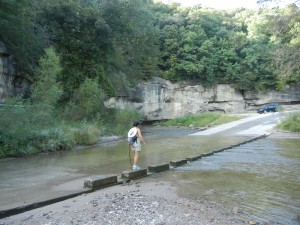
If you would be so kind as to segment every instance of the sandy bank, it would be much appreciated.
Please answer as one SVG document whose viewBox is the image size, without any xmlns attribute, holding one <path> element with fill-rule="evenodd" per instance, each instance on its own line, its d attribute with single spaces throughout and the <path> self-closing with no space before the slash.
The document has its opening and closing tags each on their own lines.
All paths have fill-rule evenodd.
<svg viewBox="0 0 300 225">
<path fill-rule="evenodd" d="M 177 197 L 176 188 L 169 183 L 165 182 L 157 182 L 149 181 L 145 178 L 138 181 L 130 182 L 129 184 L 110 187 L 89 194 L 85 194 L 77 197 L 23 213 L 0 220 L 0 224 L 10 225 L 25 224 L 31 225 L 38 224 L 65 225 L 78 224 L 167 224 L 209 224 L 214 225 L 239 224 L 250 224 L 239 218 L 235 212 L 230 213 L 226 212 L 216 204 L 207 200 L 197 201 L 190 199 Z"/>
</svg>

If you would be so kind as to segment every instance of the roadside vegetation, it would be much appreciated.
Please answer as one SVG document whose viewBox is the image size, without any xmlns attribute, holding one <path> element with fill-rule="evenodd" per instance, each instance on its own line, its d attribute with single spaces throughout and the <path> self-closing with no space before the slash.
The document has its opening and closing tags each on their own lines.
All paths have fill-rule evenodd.
<svg viewBox="0 0 300 225">
<path fill-rule="evenodd" d="M 125 109 L 121 111 L 111 110 L 111 115 L 104 120 L 104 117 L 99 115 L 90 120 L 77 121 L 73 121 L 70 119 L 58 116 L 46 119 L 50 122 L 44 123 L 36 123 L 37 118 L 35 113 L 30 110 L 30 105 L 18 102 L 17 104 L 11 102 L 11 105 L 3 107 L 0 111 L 0 121 L 1 125 L 0 130 L 0 158 L 11 157 L 16 157 L 35 154 L 42 152 L 53 152 L 65 150 L 70 150 L 76 145 L 89 145 L 96 144 L 98 140 L 101 136 L 114 135 L 124 136 L 134 120 L 143 120 L 143 115 L 131 109 Z"/>
<path fill-rule="evenodd" d="M 188 126 L 197 127 L 208 127 L 216 125 L 218 125 L 230 122 L 240 119 L 244 117 L 236 116 L 232 116 L 224 114 L 218 113 L 202 113 L 204 114 L 190 115 L 162 122 L 157 122 L 153 125 L 170 126 L 177 126 L 190 127 Z"/>
<path fill-rule="evenodd" d="M 60 104 L 60 98 L 63 92 L 60 84 L 55 78 L 61 74 L 61 69 L 59 57 L 53 48 L 49 48 L 40 60 L 35 83 L 31 89 L 31 97 L 27 99 L 19 97 L 13 98 L 6 102 L 6 104 L 0 108 L 0 158 L 29 155 L 41 152 L 67 150 L 71 149 L 76 145 L 88 145 L 95 144 L 100 136 L 113 134 L 123 136 L 134 120 L 142 120 L 144 116 L 140 113 L 128 108 L 122 110 L 110 109 L 106 109 L 103 102 L 104 96 L 103 92 L 95 79 L 86 79 L 79 87 L 77 92 L 73 94 L 68 104 L 64 108 Z"/>
<path fill-rule="evenodd" d="M 300 113 L 298 112 L 290 115 L 279 124 L 277 126 L 278 129 L 294 132 L 300 132 Z"/>
</svg>

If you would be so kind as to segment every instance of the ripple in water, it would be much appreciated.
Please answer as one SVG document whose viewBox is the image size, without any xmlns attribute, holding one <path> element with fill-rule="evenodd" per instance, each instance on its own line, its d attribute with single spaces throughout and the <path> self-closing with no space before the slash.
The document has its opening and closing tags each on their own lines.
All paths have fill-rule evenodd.
<svg viewBox="0 0 300 225">
<path fill-rule="evenodd" d="M 299 183 L 300 177 L 300 139 L 262 139 L 257 141 L 246 144 L 190 163 L 185 166 L 177 168 L 177 179 L 190 180 L 189 185 L 194 186 L 187 189 L 189 193 L 192 193 L 199 198 L 208 190 L 213 190 L 212 194 L 224 207 L 231 208 L 237 207 L 241 209 L 241 214 L 253 219 L 260 223 L 300 225 L 300 187 Z"/>
</svg>

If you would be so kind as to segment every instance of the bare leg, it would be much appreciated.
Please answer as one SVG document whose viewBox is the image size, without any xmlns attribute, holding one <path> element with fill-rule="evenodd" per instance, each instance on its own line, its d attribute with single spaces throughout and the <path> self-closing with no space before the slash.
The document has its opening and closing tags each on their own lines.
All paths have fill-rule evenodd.
<svg viewBox="0 0 300 225">
<path fill-rule="evenodd" d="M 137 165 L 137 164 L 139 157 L 140 152 L 138 151 L 134 151 L 134 161 L 133 165 Z"/>
</svg>

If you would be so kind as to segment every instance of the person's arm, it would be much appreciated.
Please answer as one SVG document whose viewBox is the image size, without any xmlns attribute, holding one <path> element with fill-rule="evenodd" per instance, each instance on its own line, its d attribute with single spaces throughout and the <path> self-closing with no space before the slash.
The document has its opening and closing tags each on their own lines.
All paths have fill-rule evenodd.
<svg viewBox="0 0 300 225">
<path fill-rule="evenodd" d="M 138 127 L 137 130 L 138 136 L 142 143 L 145 144 L 145 142 L 140 129 Z"/>
</svg>

